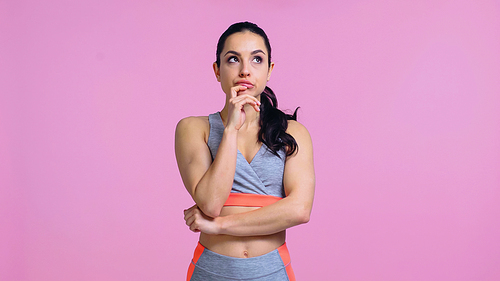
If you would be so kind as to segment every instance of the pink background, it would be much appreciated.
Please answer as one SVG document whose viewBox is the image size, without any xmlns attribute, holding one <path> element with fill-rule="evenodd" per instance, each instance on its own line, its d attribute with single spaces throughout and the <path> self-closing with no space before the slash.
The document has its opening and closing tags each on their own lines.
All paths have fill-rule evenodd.
<svg viewBox="0 0 500 281">
<path fill-rule="evenodd" d="M 9 1 L 1 0 L 0 11 L 0 280 L 183 280 L 198 237 L 187 230 L 181 212 L 193 203 L 181 183 L 173 151 L 174 128 L 178 120 L 188 115 L 206 115 L 221 109 L 225 98 L 212 72 L 216 40 L 232 22 L 252 20 L 265 29 L 271 40 L 276 66 L 269 85 L 276 91 L 282 110 L 301 106 L 298 119 L 309 128 L 314 141 L 317 182 L 316 199 L 310 223 L 288 230 L 288 242 L 298 280 L 500 280 L 500 1 L 314 1 L 254 1 Z"/>
</svg>

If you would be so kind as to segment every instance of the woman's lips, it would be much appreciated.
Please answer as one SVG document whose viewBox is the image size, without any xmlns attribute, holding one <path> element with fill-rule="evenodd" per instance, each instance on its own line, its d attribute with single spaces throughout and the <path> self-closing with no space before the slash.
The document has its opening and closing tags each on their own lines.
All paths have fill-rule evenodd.
<svg viewBox="0 0 500 281">
<path fill-rule="evenodd" d="M 248 81 L 241 81 L 237 82 L 237 85 L 244 86 L 248 88 L 246 89 L 250 89 L 254 87 L 254 85 Z"/>
</svg>

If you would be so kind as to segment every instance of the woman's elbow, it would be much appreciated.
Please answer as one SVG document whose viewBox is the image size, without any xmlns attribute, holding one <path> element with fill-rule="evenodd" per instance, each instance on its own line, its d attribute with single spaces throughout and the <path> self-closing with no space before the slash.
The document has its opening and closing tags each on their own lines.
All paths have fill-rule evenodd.
<svg viewBox="0 0 500 281">
<path fill-rule="evenodd" d="M 222 208 L 222 206 L 217 206 L 214 204 L 200 204 L 202 205 L 198 205 L 199 209 L 207 216 L 213 218 L 215 218 L 219 216 L 221 212 Z"/>
<path fill-rule="evenodd" d="M 295 217 L 297 224 L 301 224 L 308 223 L 310 219 L 310 215 L 311 211 L 310 208 L 306 208 L 304 207 L 302 208 L 298 208 Z"/>
<path fill-rule="evenodd" d="M 218 203 L 219 199 L 215 198 L 202 194 L 196 193 L 193 197 L 194 200 L 199 209 L 207 216 L 213 218 L 218 217 L 220 214 L 222 210 L 223 204 Z"/>
<path fill-rule="evenodd" d="M 310 219 L 310 212 L 303 212 L 300 217 L 300 223 L 303 224 L 308 223 Z"/>
</svg>

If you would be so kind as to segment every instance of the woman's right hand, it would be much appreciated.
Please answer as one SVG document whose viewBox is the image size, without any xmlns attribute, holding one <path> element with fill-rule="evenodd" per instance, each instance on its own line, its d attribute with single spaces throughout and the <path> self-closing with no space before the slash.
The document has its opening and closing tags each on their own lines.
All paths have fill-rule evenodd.
<svg viewBox="0 0 500 281">
<path fill-rule="evenodd" d="M 243 107 L 247 104 L 251 105 L 256 112 L 260 111 L 260 101 L 256 98 L 248 94 L 238 95 L 238 92 L 248 89 L 246 86 L 238 85 L 231 88 L 231 97 L 229 101 L 228 112 L 228 120 L 226 126 L 228 128 L 233 128 L 239 130 L 244 123 L 246 119 L 246 115 Z"/>
</svg>

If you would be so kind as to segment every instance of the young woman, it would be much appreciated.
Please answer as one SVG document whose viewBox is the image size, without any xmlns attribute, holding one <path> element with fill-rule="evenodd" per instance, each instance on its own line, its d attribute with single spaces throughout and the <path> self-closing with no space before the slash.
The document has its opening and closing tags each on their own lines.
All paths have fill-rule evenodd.
<svg viewBox="0 0 500 281">
<path fill-rule="evenodd" d="M 177 125 L 175 139 L 175 148 L 178 165 L 183 182 L 196 204 L 184 212 L 184 218 L 191 231 L 200 233 L 199 242 L 188 270 L 187 280 L 295 280 L 285 242 L 286 229 L 309 221 L 313 201 L 315 181 L 311 138 L 305 127 L 296 121 L 296 112 L 290 116 L 277 109 L 275 94 L 266 86 L 275 64 L 271 61 L 271 49 L 267 35 L 254 23 L 244 22 L 231 25 L 219 38 L 213 70 L 225 94 L 225 106 L 221 111 L 208 116 L 183 118 Z"/>
</svg>

